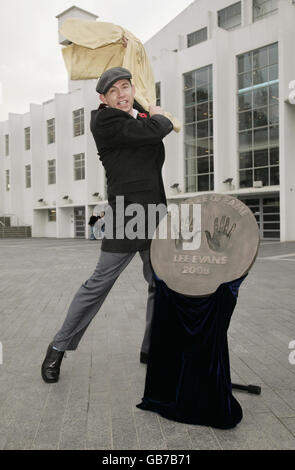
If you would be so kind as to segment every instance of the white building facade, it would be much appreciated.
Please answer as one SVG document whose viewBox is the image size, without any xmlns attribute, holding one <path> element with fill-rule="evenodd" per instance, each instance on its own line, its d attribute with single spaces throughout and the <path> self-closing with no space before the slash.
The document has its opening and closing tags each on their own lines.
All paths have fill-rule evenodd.
<svg viewBox="0 0 295 470">
<path fill-rule="evenodd" d="M 157 86 L 158 102 L 182 122 L 181 133 L 174 132 L 165 139 L 166 157 L 163 174 L 167 196 L 170 201 L 180 200 L 202 193 L 211 191 L 237 196 L 252 209 L 259 225 L 261 239 L 286 241 L 295 240 L 295 100 L 292 88 L 295 77 L 294 41 L 295 33 L 295 4 L 294 0 L 196 0 L 145 44 L 153 69 Z M 90 112 L 98 106 L 98 96 L 95 90 L 96 80 L 69 81 L 69 94 L 56 94 L 52 101 L 30 107 L 30 112 L 24 115 L 9 114 L 9 120 L 0 124 L 0 215 L 12 214 L 25 224 L 32 225 L 32 237 L 88 237 L 87 222 L 95 205 L 104 201 L 106 197 L 104 171 L 97 155 L 95 144 L 89 128 Z"/>
</svg>

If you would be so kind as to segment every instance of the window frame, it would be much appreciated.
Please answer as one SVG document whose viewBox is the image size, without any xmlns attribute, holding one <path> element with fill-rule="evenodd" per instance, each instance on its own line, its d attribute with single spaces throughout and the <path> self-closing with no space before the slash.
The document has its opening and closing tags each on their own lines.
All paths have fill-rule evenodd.
<svg viewBox="0 0 295 470">
<path fill-rule="evenodd" d="M 47 160 L 47 171 L 48 175 L 47 182 L 48 185 L 56 184 L 56 159 L 49 159 L 51 160 Z M 55 181 L 51 181 L 51 177 L 53 180 Z"/>
<path fill-rule="evenodd" d="M 31 164 L 27 164 L 29 165 L 25 165 L 25 188 L 27 189 L 31 188 Z"/>
<path fill-rule="evenodd" d="M 77 109 L 72 112 L 73 122 L 73 137 L 77 137 L 85 134 L 85 115 L 84 108 L 80 108 L 78 109 Z"/>
<path fill-rule="evenodd" d="M 55 118 L 50 118 L 52 119 L 47 120 L 47 144 L 49 145 L 55 143 L 56 138 L 55 133 Z"/>
<path fill-rule="evenodd" d="M 81 153 L 73 155 L 73 163 L 74 177 L 74 181 L 78 181 L 85 180 L 85 154 L 86 153 L 82 152 Z M 80 171 L 80 175 L 79 173 Z"/>
</svg>

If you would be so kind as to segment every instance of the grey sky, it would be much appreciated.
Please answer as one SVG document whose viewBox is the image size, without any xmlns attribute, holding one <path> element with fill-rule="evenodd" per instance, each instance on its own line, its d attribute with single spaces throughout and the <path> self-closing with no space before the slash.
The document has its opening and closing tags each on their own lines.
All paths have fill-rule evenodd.
<svg viewBox="0 0 295 470">
<path fill-rule="evenodd" d="M 41 103 L 53 97 L 55 92 L 67 92 L 67 75 L 61 53 L 61 47 L 58 43 L 56 15 L 73 5 L 83 8 L 99 16 L 99 20 L 110 22 L 123 26 L 144 42 L 150 38 L 190 4 L 193 0 L 111 0 L 104 1 L 92 0 L 31 0 L 0 0 L 0 82 L 2 86 L 2 104 L 0 103 L 0 121 L 8 119 L 8 113 L 22 113 L 29 112 L 29 103 Z"/>
</svg>

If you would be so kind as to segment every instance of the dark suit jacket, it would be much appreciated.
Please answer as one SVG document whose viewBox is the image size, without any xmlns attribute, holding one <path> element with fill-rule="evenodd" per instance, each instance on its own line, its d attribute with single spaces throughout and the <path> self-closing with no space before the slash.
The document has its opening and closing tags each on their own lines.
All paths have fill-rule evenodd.
<svg viewBox="0 0 295 470">
<path fill-rule="evenodd" d="M 145 113 L 146 117 L 142 114 L 135 119 L 129 114 L 120 110 L 102 105 L 91 113 L 91 130 L 95 140 L 99 156 L 106 171 L 108 194 L 108 201 L 113 210 L 114 237 L 116 234 L 116 196 L 125 196 L 125 207 L 132 203 L 140 203 L 145 209 L 146 233 L 144 239 L 138 239 L 128 240 L 125 235 L 123 239 L 109 239 L 107 232 L 102 244 L 102 250 L 116 252 L 133 252 L 148 249 L 151 242 L 147 236 L 147 204 L 167 203 L 161 174 L 161 170 L 165 159 L 165 150 L 162 140 L 173 128 L 171 121 L 161 114 L 150 117 L 135 101 L 134 106 L 140 113 Z M 137 214 L 124 218 L 124 228 L 128 221 Z"/>
</svg>

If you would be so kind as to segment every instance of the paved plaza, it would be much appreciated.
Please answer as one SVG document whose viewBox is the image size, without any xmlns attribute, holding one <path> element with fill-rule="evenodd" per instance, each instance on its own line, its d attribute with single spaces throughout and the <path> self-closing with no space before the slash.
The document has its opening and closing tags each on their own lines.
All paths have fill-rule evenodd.
<svg viewBox="0 0 295 470">
<path fill-rule="evenodd" d="M 255 265 L 241 287 L 237 305 L 228 330 L 232 380 L 237 383 L 261 385 L 262 395 L 251 395 L 241 391 L 233 391 L 243 409 L 244 418 L 235 429 L 222 430 L 173 422 L 165 419 L 154 413 L 135 408 L 143 396 L 146 366 L 139 363 L 139 351 L 143 335 L 147 286 L 142 275 L 142 263 L 138 253 L 120 277 L 84 336 L 77 351 L 68 353 L 62 364 L 60 380 L 55 384 L 45 384 L 40 375 L 40 369 L 48 344 L 62 323 L 73 296 L 82 283 L 92 274 L 98 258 L 101 242 L 75 239 L 0 239 L 0 340 L 4 354 L 0 368 L 0 449 L 102 449 L 106 450 L 149 449 L 159 450 L 198 449 L 295 449 L 295 364 L 291 363 L 295 355 L 289 347 L 291 341 L 295 340 L 295 243 L 262 242 Z"/>
</svg>

